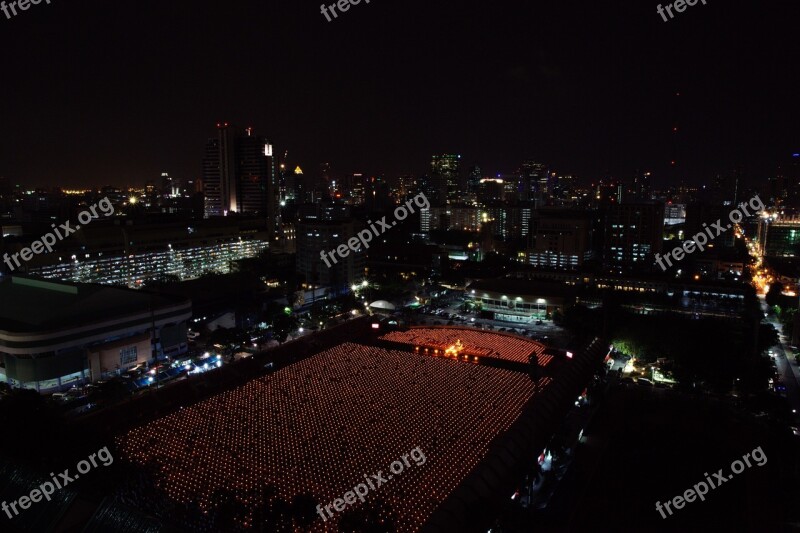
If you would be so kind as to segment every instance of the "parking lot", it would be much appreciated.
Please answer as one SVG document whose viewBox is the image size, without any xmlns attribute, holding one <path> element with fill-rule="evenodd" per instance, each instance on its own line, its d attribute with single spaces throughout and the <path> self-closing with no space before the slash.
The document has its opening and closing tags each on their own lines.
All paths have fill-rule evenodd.
<svg viewBox="0 0 800 533">
<path fill-rule="evenodd" d="M 475 312 L 464 311 L 465 299 L 461 296 L 454 295 L 438 305 L 424 306 L 417 309 L 414 315 L 414 320 L 421 325 L 460 325 L 473 327 L 490 331 L 496 331 L 521 335 L 554 347 L 561 348 L 566 347 L 570 340 L 568 333 L 550 320 L 515 323 L 482 318 Z"/>
</svg>

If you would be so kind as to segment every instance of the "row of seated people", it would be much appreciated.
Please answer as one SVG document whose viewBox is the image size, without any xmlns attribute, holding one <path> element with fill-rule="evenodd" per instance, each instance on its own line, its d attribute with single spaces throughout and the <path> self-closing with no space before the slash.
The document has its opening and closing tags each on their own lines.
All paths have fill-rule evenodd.
<svg viewBox="0 0 800 533">
<path fill-rule="evenodd" d="M 465 353 L 497 358 L 522 363 L 528 363 L 531 355 L 536 354 L 539 366 L 547 366 L 553 359 L 552 355 L 544 353 L 546 347 L 541 344 L 521 337 L 466 329 L 416 327 L 405 331 L 392 331 L 380 338 L 384 340 L 403 343 L 410 345 L 440 349 L 445 350 L 459 341 L 464 345 Z"/>
<path fill-rule="evenodd" d="M 184 409 L 118 437 L 118 446 L 127 460 L 157 471 L 155 484 L 173 499 L 183 503 L 196 502 L 203 511 L 214 509 L 214 491 L 228 490 L 239 497 L 243 506 L 254 509 L 264 504 L 252 489 L 267 481 L 276 487 L 276 496 L 290 502 L 299 494 L 313 494 L 323 506 L 365 481 L 365 475 L 389 472 L 390 465 L 406 456 L 403 472 L 380 488 L 381 496 L 399 514 L 397 531 L 417 531 L 434 510 L 486 454 L 490 442 L 513 423 L 536 390 L 527 374 L 476 365 L 455 365 L 445 360 L 348 342 L 235 389 Z M 315 523 L 311 531 L 335 531 L 336 517 Z M 407 455 L 418 448 L 425 458 L 419 465 Z"/>
</svg>

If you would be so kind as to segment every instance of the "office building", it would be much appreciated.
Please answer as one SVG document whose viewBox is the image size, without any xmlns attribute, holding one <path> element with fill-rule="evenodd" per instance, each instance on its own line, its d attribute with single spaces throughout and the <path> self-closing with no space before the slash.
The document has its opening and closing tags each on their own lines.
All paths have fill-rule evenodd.
<svg viewBox="0 0 800 533">
<path fill-rule="evenodd" d="M 606 266 L 617 272 L 651 269 L 654 263 L 656 254 L 662 252 L 664 223 L 664 205 L 658 202 L 615 204 L 607 207 L 604 241 L 604 258 Z"/>
<path fill-rule="evenodd" d="M 800 256 L 800 217 L 793 217 L 779 218 L 772 217 L 760 219 L 758 229 L 758 243 L 760 252 L 762 257 L 796 257 Z"/>
<path fill-rule="evenodd" d="M 527 257 L 529 264 L 542 268 L 573 270 L 581 268 L 585 261 L 592 259 L 595 254 L 592 227 L 592 213 L 587 211 L 560 209 L 541 209 L 534 212 L 531 222 L 530 241 Z"/>
<path fill-rule="evenodd" d="M 531 160 L 526 160 L 522 165 L 520 174 L 523 183 L 522 200 L 536 200 L 541 203 L 547 195 L 552 193 L 549 178 L 548 170 L 544 164 Z"/>
<path fill-rule="evenodd" d="M 431 178 L 436 189 L 437 193 L 435 202 L 440 204 L 449 203 L 458 203 L 461 199 L 463 189 L 460 182 L 460 167 L 461 155 L 446 154 L 433 156 L 431 164 Z"/>
<path fill-rule="evenodd" d="M 266 138 L 256 135 L 251 127 L 241 132 L 228 123 L 217 124 L 217 137 L 208 141 L 203 162 L 203 190 L 205 197 L 206 217 L 225 216 L 231 213 L 250 214 L 266 217 L 272 234 L 276 233 L 280 223 L 278 175 L 274 160 L 274 147 Z"/>
<path fill-rule="evenodd" d="M 297 271 L 308 287 L 331 287 L 336 292 L 344 292 L 355 283 L 363 281 L 366 267 L 366 250 L 362 248 L 354 253 L 351 249 L 345 258 L 335 254 L 336 262 L 329 258 L 330 267 L 322 260 L 321 251 L 330 252 L 342 245 L 346 246 L 349 239 L 355 236 L 359 229 L 353 219 L 332 221 L 305 219 L 298 223 L 296 233 Z"/>
</svg>

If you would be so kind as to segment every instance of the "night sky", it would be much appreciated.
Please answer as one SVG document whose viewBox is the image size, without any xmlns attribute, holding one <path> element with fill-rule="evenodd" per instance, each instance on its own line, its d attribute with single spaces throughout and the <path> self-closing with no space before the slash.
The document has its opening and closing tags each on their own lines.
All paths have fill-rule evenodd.
<svg viewBox="0 0 800 533">
<path fill-rule="evenodd" d="M 433 152 L 460 152 L 466 164 L 480 163 L 487 173 L 512 172 L 530 156 L 587 179 L 630 176 L 637 169 L 653 170 L 657 187 L 683 178 L 699 184 L 738 165 L 755 180 L 771 175 L 782 157 L 800 149 L 798 90 L 798 1 L 708 0 L 664 22 L 656 12 L 657 1 L 489 1 L 374 0 L 359 4 L 329 24 L 320 12 L 320 2 L 291 0 L 144 0 L 128 2 L 54 0 L 34 6 L 8 21 L 0 12 L 0 136 L 0 175 L 27 186 L 141 185 L 166 171 L 179 178 L 198 178 L 204 145 L 219 120 L 254 127 L 290 153 L 290 161 L 312 172 L 321 161 L 331 161 L 335 173 L 423 173 Z M 680 124 L 677 173 L 668 168 L 673 155 L 672 125 Z"/>
</svg>

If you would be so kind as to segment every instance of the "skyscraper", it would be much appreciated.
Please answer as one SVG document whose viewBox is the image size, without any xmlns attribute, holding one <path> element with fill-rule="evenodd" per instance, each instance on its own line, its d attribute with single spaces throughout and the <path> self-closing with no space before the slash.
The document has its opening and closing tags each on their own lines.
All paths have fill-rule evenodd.
<svg viewBox="0 0 800 533">
<path fill-rule="evenodd" d="M 479 165 L 475 164 L 470 170 L 467 183 L 467 190 L 469 197 L 469 201 L 472 202 L 476 201 L 478 192 L 480 187 L 480 183 L 482 178 L 482 171 Z"/>
<path fill-rule="evenodd" d="M 548 187 L 548 171 L 544 164 L 532 160 L 528 160 L 522 163 L 521 171 L 523 186 L 524 190 L 522 200 L 538 200 L 540 205 L 543 203 L 544 197 L 549 192 Z"/>
<path fill-rule="evenodd" d="M 241 133 L 228 123 L 217 124 L 218 133 L 217 138 L 208 140 L 203 165 L 203 186 L 206 204 L 206 216 L 224 216 L 231 213 L 255 214 L 268 218 L 270 234 L 275 233 L 280 226 L 279 191 L 272 144 L 266 138 L 255 134 L 252 128 L 247 128 Z"/>
<path fill-rule="evenodd" d="M 643 172 L 637 171 L 633 178 L 631 186 L 624 199 L 625 201 L 642 202 L 646 202 L 652 200 L 652 176 L 650 172 Z"/>
<path fill-rule="evenodd" d="M 443 204 L 446 203 L 450 204 L 459 202 L 461 194 L 460 173 L 460 155 L 444 154 L 446 155 L 433 155 L 431 165 L 431 178 L 437 191 L 437 203 Z"/>
<path fill-rule="evenodd" d="M 236 211 L 236 184 L 234 166 L 235 160 L 234 151 L 233 128 L 227 123 L 217 124 L 217 137 L 211 139 L 207 142 L 203 162 L 203 191 L 205 198 L 206 210 L 205 208 L 206 217 L 219 216 L 224 216 L 230 211 Z"/>
</svg>

